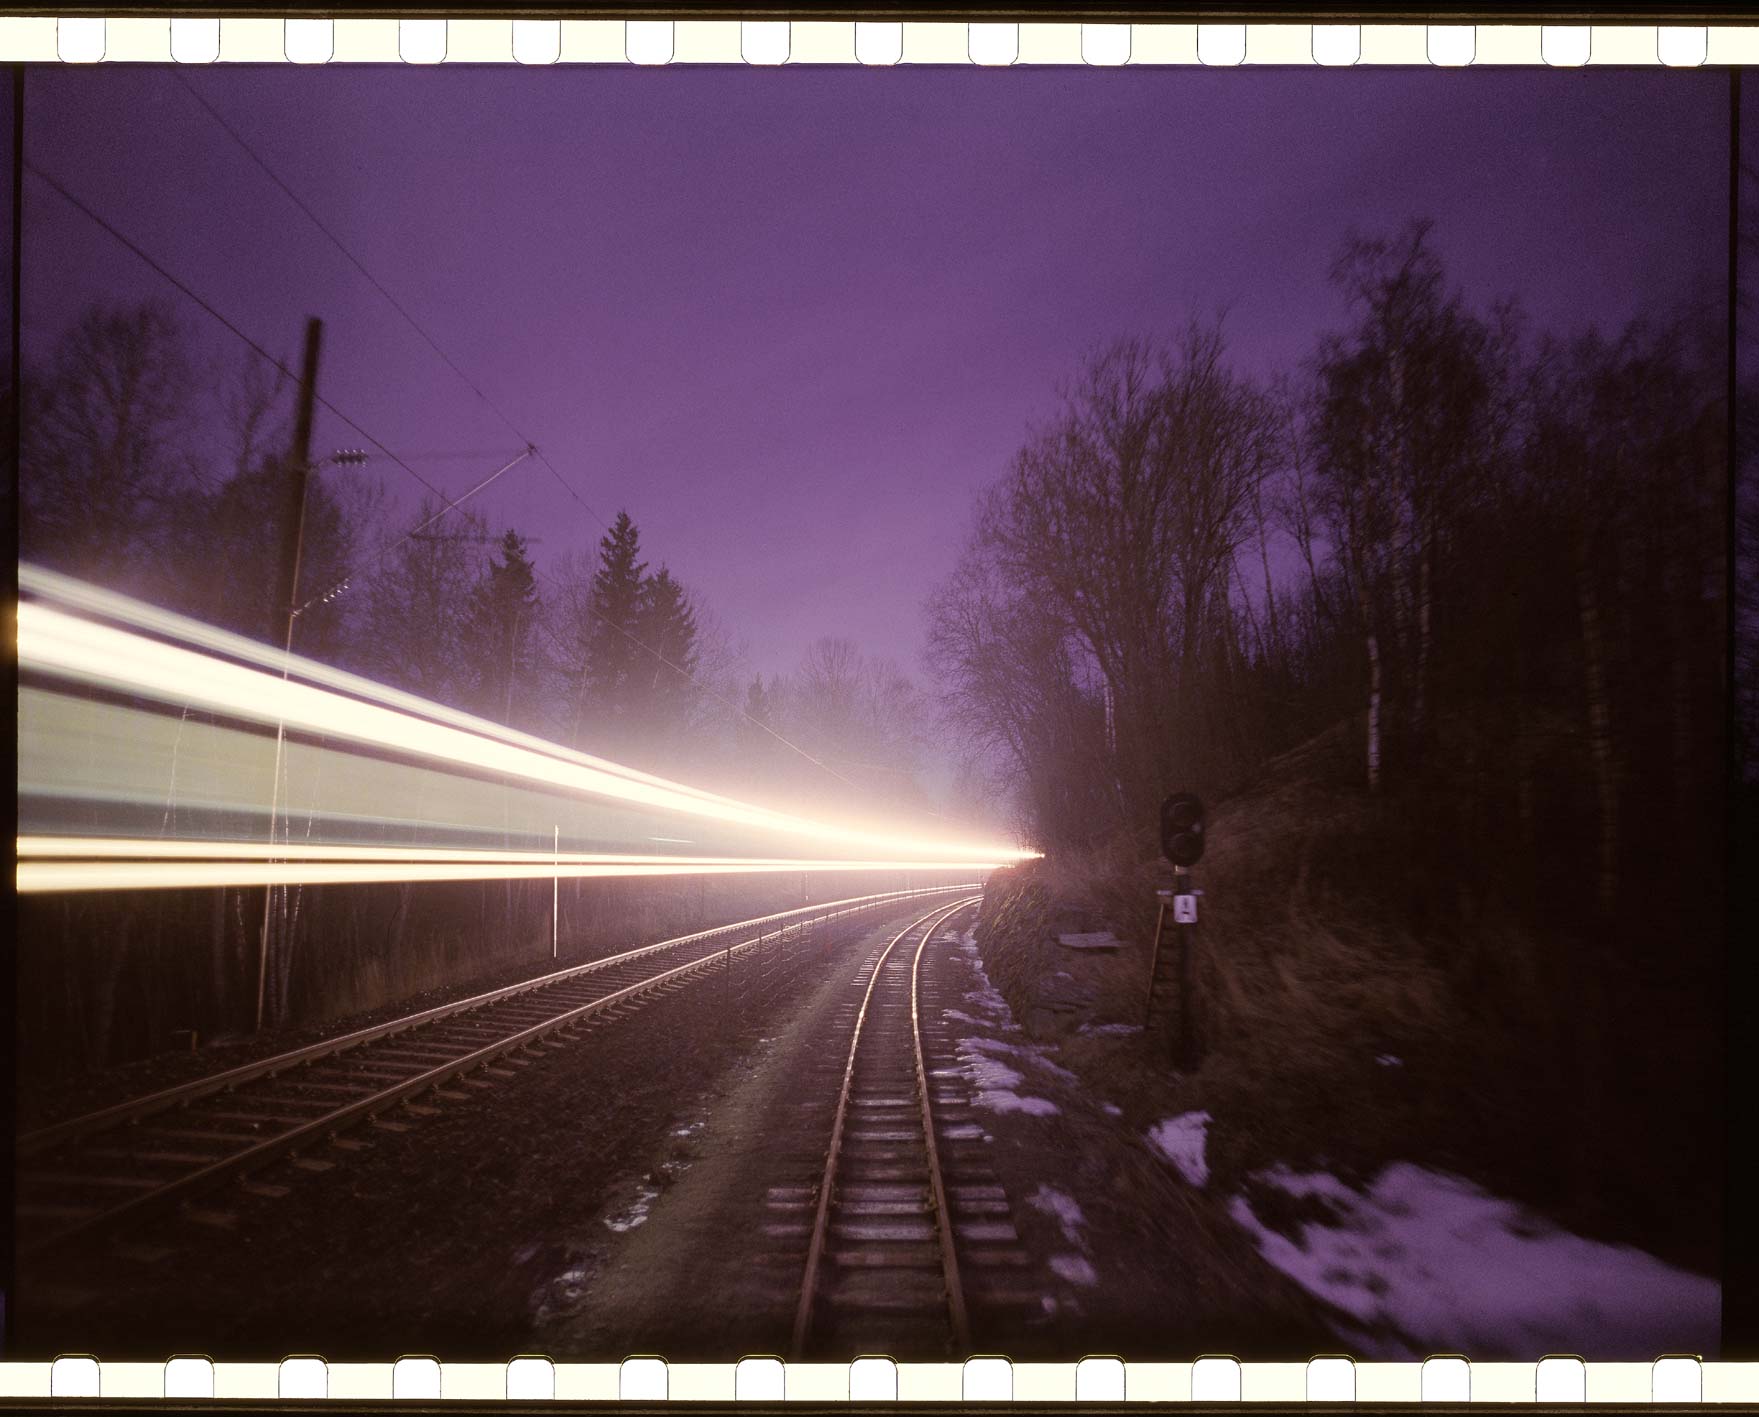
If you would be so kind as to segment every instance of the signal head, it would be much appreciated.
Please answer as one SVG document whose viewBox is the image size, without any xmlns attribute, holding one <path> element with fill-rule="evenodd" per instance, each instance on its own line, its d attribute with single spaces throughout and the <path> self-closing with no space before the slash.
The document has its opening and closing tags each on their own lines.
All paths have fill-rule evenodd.
<svg viewBox="0 0 1759 1417">
<path fill-rule="evenodd" d="M 1161 805 L 1160 822 L 1162 851 L 1168 861 L 1181 868 L 1192 866 L 1201 859 L 1204 846 L 1204 810 L 1202 802 L 1194 793 L 1178 793 L 1167 797 Z"/>
</svg>

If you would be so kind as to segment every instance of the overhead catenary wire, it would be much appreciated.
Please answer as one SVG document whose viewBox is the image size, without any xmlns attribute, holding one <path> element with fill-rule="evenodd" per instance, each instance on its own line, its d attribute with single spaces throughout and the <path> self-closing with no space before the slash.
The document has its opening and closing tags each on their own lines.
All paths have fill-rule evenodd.
<svg viewBox="0 0 1759 1417">
<path fill-rule="evenodd" d="M 273 367 L 294 378 L 293 371 L 192 288 L 51 175 L 27 160 L 23 167 L 138 258 L 165 281 Z M 528 442 L 524 451 L 458 498 L 449 500 L 442 491 L 412 468 L 369 431 L 320 394 L 313 399 L 444 503 L 440 511 L 424 520 L 397 541 L 386 546 L 373 558 L 373 564 L 482 490 L 519 462 L 534 455 L 561 480 L 541 450 Z M 858 785 L 641 640 L 638 636 L 587 605 L 589 613 L 741 717 L 847 787 L 859 791 Z M 297 608 L 296 615 L 336 594 L 361 572 L 357 570 Z M 601 525 L 606 525 L 571 488 L 567 489 Z M 554 579 L 538 571 L 543 580 L 561 589 Z"/>
<path fill-rule="evenodd" d="M 527 447 L 535 447 L 534 441 L 489 397 L 413 315 L 346 245 L 341 239 L 198 90 L 187 75 L 173 69 L 174 76 L 229 137 L 308 219 L 490 411 Z M 567 481 L 540 450 L 538 460 L 566 492 L 603 527 L 604 521 Z"/>
<path fill-rule="evenodd" d="M 585 500 L 552 463 L 546 453 L 503 411 L 445 350 L 433 336 L 314 211 L 180 71 L 175 73 L 180 83 L 247 157 L 300 211 L 500 422 L 513 432 L 564 491 L 607 533 L 611 528 L 604 518 Z M 601 615 L 588 604 L 587 611 L 665 666 L 848 788 L 859 791 L 858 785 L 662 654 L 625 627 Z M 537 572 L 542 579 L 561 589 L 552 578 Z M 395 546 L 380 552 L 381 558 Z M 336 593 L 333 587 L 325 596 Z"/>
<path fill-rule="evenodd" d="M 367 566 L 354 569 L 334 585 L 312 597 L 293 611 L 295 617 L 318 602 L 330 599 L 342 590 L 357 576 L 374 567 L 394 550 L 416 538 L 429 527 L 474 495 L 487 487 L 512 468 L 537 452 L 533 446 L 529 448 L 479 482 L 465 493 L 443 506 L 395 541 L 387 544 L 371 557 Z"/>
<path fill-rule="evenodd" d="M 290 377 L 295 377 L 290 369 L 178 277 L 163 266 L 55 178 L 27 161 L 24 166 L 186 297 L 266 361 Z M 448 500 L 444 492 L 419 474 L 366 429 L 322 396 L 314 394 L 313 399 L 411 476 L 445 505 L 396 542 L 384 547 L 373 559 L 373 563 L 468 500 L 496 480 L 500 475 L 538 451 L 531 444 L 513 460 L 476 484 L 461 496 Z M 329 599 L 361 572 L 356 571 L 295 609 L 295 617 L 319 601 Z"/>
<path fill-rule="evenodd" d="M 297 379 L 297 374 L 229 319 L 187 284 L 150 255 L 57 179 L 27 159 L 23 162 L 24 169 L 44 183 L 133 254 L 163 279 L 271 365 L 289 377 Z M 432 493 L 444 499 L 444 493 L 412 468 L 357 422 L 321 395 L 314 395 L 315 401 Z"/>
</svg>

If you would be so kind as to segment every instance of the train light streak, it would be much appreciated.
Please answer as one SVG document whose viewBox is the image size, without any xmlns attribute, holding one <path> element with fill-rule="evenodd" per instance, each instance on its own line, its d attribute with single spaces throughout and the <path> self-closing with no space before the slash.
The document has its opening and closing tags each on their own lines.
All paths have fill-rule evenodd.
<svg viewBox="0 0 1759 1417">
<path fill-rule="evenodd" d="M 335 884 L 532 880 L 850 872 L 986 870 L 1005 863 L 949 863 L 933 861 L 812 859 L 683 858 L 644 861 L 612 857 L 598 863 L 484 861 L 416 859 L 329 861 L 303 858 L 291 860 L 231 861 L 223 860 L 19 861 L 15 884 L 19 894 Z"/>
<path fill-rule="evenodd" d="M 1034 855 L 1016 848 L 853 827 L 760 807 L 580 754 L 334 670 L 34 567 L 20 567 L 21 586 L 37 595 L 18 606 L 17 641 L 20 672 L 20 891 L 93 890 L 290 883 L 796 871 L 993 869 Z M 328 839 L 298 846 L 255 839 L 249 818 L 262 812 L 261 729 L 282 726 L 323 746 L 306 745 L 293 794 L 324 821 Z M 514 840 L 529 839 L 523 818 L 540 802 L 553 804 L 542 834 L 547 846 L 556 812 L 593 851 L 525 852 L 432 844 L 434 833 L 499 838 L 509 831 L 514 800 L 522 811 Z M 169 820 L 181 765 L 186 813 L 234 814 L 216 841 L 138 829 L 156 794 Z M 101 689 L 183 710 L 182 716 L 81 697 L 59 686 Z M 418 844 L 379 845 L 333 840 L 338 822 L 347 836 L 419 833 Z M 689 838 L 663 834 L 668 818 L 705 824 Z M 697 846 L 697 854 L 653 855 L 647 845 Z M 131 825 L 102 821 L 110 809 L 133 815 Z M 189 723 L 190 711 L 223 721 Z M 249 840 L 237 840 L 241 810 Z"/>
<path fill-rule="evenodd" d="M 190 647 L 271 670 L 279 677 L 289 664 L 294 677 L 500 741 L 529 748 L 635 781 L 683 792 L 708 801 L 727 803 L 734 799 L 571 749 L 315 661 L 285 654 L 268 645 L 30 563 L 19 564 L 20 590 L 59 603 L 64 609 L 119 622 L 152 635 L 179 640 Z"/>
</svg>

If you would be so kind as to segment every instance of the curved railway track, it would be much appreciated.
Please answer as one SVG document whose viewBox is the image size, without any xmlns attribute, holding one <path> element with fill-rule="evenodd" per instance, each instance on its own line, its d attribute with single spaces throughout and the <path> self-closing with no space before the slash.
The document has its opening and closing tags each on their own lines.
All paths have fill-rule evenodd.
<svg viewBox="0 0 1759 1417">
<path fill-rule="evenodd" d="M 417 1097 L 462 1098 L 469 1087 L 489 1087 L 599 1022 L 615 1019 L 733 956 L 769 946 L 787 947 L 833 922 L 918 897 L 971 889 L 961 886 L 853 898 L 770 915 L 663 941 L 355 1031 L 18 1136 L 15 1216 L 19 1252 L 34 1254 L 126 1219 L 182 1202 L 226 1180 L 247 1181 L 250 1171 L 291 1154 L 307 1169 L 327 1170 L 334 1162 L 302 1153 L 332 1144 L 346 1130 L 369 1122 L 395 1129 L 407 1125 L 384 1116 L 392 1107 L 423 1111 Z"/>
<path fill-rule="evenodd" d="M 974 896 L 923 916 L 892 938 L 867 968 L 821 1173 L 815 1187 L 774 1187 L 770 1204 L 780 1210 L 802 1192 L 815 1198 L 792 1339 L 794 1356 L 882 1351 L 904 1356 L 967 1356 L 971 1351 L 970 1287 L 961 1268 L 975 1272 L 982 1300 L 1005 1299 L 987 1277 L 1027 1263 L 998 1176 L 982 1154 L 983 1128 L 972 1123 L 971 1100 L 948 1033 L 944 999 L 924 986 L 923 956 L 945 926 L 982 899 Z"/>
</svg>

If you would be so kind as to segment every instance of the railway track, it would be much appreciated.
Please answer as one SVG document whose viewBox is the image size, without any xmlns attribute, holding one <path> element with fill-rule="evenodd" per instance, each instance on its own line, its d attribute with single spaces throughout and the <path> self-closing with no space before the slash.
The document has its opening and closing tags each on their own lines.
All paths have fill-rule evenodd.
<svg viewBox="0 0 1759 1417">
<path fill-rule="evenodd" d="M 251 1187 L 250 1172 L 288 1156 L 307 1170 L 328 1170 L 352 1144 L 342 1133 L 365 1124 L 405 1130 L 410 1123 L 386 1115 L 396 1108 L 415 1115 L 433 1111 L 431 1100 L 459 1099 L 509 1077 L 590 1027 L 618 1018 L 734 956 L 769 947 L 786 949 L 839 920 L 896 905 L 912 897 L 969 890 L 962 886 L 852 898 L 756 918 L 667 940 L 378 1024 L 21 1135 L 16 1140 L 16 1227 L 19 1253 L 31 1255 L 191 1199 L 229 1180 Z"/>
<path fill-rule="evenodd" d="M 949 924 L 979 903 L 976 896 L 926 914 L 896 935 L 856 979 L 861 991 L 822 1168 L 815 1184 L 771 1187 L 768 1203 L 774 1213 L 804 1206 L 812 1211 L 810 1227 L 776 1223 L 765 1228 L 771 1235 L 803 1234 L 807 1247 L 792 1339 L 795 1357 L 883 1352 L 910 1357 L 966 1357 L 971 1351 L 971 1303 L 1039 1302 L 1036 1289 L 1011 1296 L 993 1279 L 1028 1264 L 996 1172 L 983 1153 L 984 1139 L 950 1033 L 943 990 L 925 981 L 924 958 Z"/>
</svg>

